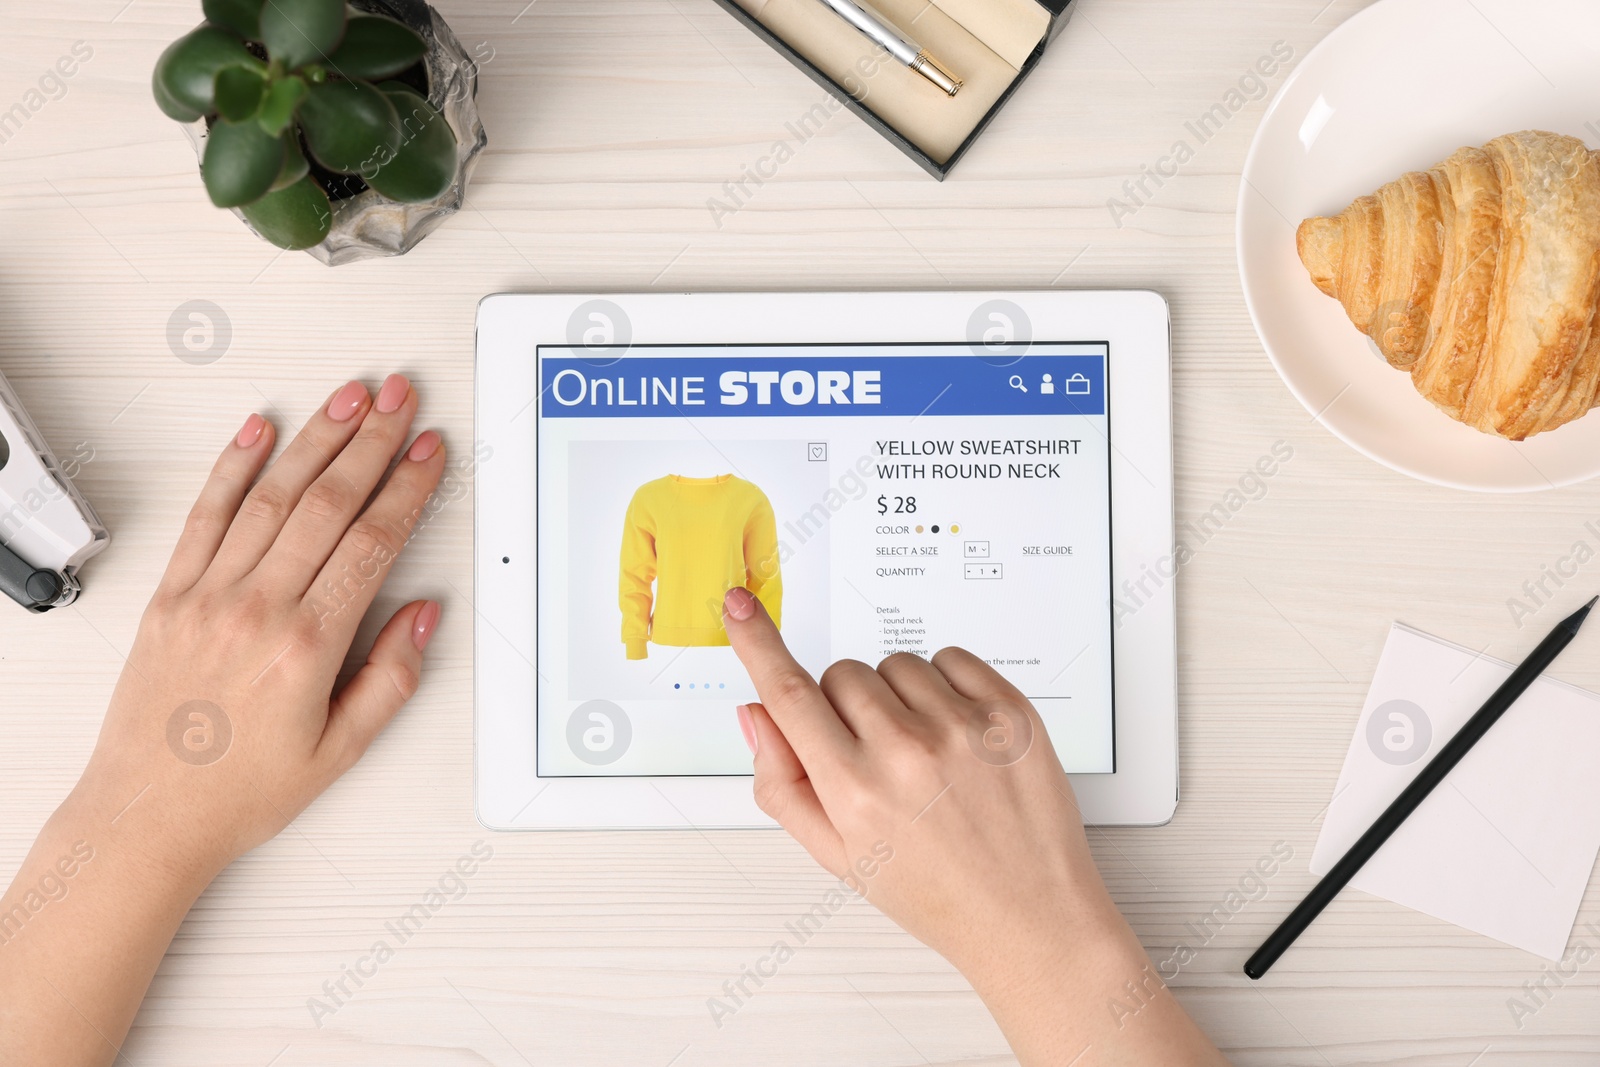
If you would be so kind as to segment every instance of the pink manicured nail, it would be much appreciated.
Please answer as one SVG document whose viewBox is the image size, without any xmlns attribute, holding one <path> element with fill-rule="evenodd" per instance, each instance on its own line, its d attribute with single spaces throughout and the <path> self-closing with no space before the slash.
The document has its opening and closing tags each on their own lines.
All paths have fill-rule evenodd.
<svg viewBox="0 0 1600 1067">
<path fill-rule="evenodd" d="M 351 381 L 344 386 L 334 395 L 327 408 L 328 417 L 337 423 L 347 421 L 356 414 L 368 396 L 365 386 L 359 382 Z"/>
<path fill-rule="evenodd" d="M 404 402 L 410 390 L 410 384 L 407 378 L 398 374 L 391 374 L 385 381 L 379 391 L 375 405 L 378 412 L 388 414 L 398 410 Z"/>
<path fill-rule="evenodd" d="M 746 588 L 736 587 L 729 590 L 725 596 L 725 611 L 727 615 L 736 620 L 743 621 L 752 617 L 755 612 L 755 598 Z"/>
<path fill-rule="evenodd" d="M 242 449 L 251 447 L 261 439 L 266 425 L 265 419 L 260 414 L 252 413 L 247 419 L 236 436 L 236 446 Z"/>
<path fill-rule="evenodd" d="M 432 639 L 441 614 L 441 605 L 437 602 L 429 601 L 418 612 L 413 625 L 412 640 L 419 652 L 424 650 Z"/>
<path fill-rule="evenodd" d="M 441 444 L 441 436 L 434 431 L 430 430 L 420 434 L 407 453 L 409 460 L 416 462 L 422 462 L 434 457 Z"/>
<path fill-rule="evenodd" d="M 753 756 L 758 752 L 759 742 L 753 721 L 752 714 L 748 705 L 738 705 L 736 709 L 737 718 L 747 744 Z"/>
</svg>

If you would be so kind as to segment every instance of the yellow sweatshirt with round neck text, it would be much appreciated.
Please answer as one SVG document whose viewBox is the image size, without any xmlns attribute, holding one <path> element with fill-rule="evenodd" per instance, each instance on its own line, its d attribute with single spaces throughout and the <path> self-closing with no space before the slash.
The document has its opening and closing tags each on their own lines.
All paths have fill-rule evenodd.
<svg viewBox="0 0 1600 1067">
<path fill-rule="evenodd" d="M 626 512 L 620 557 L 619 601 L 622 613 L 622 638 L 628 659 L 646 659 L 648 641 L 667 646 L 716 646 L 730 644 L 722 621 L 723 599 L 729 589 L 742 585 L 759 598 L 776 624 L 781 625 L 782 587 L 774 512 L 766 495 L 749 481 L 727 474 L 707 479 L 670 475 L 647 483 L 636 490 Z"/>
</svg>

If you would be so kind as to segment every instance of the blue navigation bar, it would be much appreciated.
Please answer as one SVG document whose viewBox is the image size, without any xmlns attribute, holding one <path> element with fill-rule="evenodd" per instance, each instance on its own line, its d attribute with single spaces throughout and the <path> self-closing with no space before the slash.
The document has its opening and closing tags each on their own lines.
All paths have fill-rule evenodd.
<svg viewBox="0 0 1600 1067">
<path fill-rule="evenodd" d="M 806 348 L 735 350 L 726 355 L 639 355 L 636 348 L 617 358 L 578 357 L 540 353 L 541 413 L 545 418 L 793 417 L 1031 415 L 1104 415 L 1106 408 L 1104 355 L 1027 355 L 1000 365 L 961 349 L 950 355 L 864 355 L 858 346 L 844 353 Z"/>
</svg>

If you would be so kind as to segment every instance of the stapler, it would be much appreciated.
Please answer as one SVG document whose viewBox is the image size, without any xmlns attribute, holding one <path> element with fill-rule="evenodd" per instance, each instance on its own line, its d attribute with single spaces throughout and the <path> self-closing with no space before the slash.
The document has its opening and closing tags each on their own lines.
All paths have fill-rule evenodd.
<svg viewBox="0 0 1600 1067">
<path fill-rule="evenodd" d="M 7 382 L 0 375 L 0 590 L 31 612 L 42 612 L 72 603 L 80 593 L 79 568 L 108 545 L 110 535 L 93 510 L 72 483 Z"/>
</svg>

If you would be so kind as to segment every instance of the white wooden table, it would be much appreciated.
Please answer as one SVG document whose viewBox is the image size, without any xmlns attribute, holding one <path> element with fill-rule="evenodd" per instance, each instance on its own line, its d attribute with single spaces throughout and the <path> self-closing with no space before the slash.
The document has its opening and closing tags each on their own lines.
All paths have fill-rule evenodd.
<svg viewBox="0 0 1600 1067">
<path fill-rule="evenodd" d="M 1203 514 L 1279 440 L 1294 456 L 1179 575 L 1184 802 L 1167 828 L 1090 833 L 1111 890 L 1159 961 L 1281 840 L 1295 853 L 1267 895 L 1235 914 L 1173 982 L 1175 992 L 1240 1065 L 1593 1064 L 1600 1056 L 1599 964 L 1577 974 L 1519 1030 L 1506 1003 L 1542 972 L 1536 958 L 1356 892 L 1345 895 L 1262 984 L 1238 972 L 1245 955 L 1311 881 L 1305 866 L 1381 644 L 1392 618 L 1512 658 L 1532 644 L 1513 624 L 1506 601 L 1590 532 L 1600 499 L 1592 486 L 1508 499 L 1431 488 L 1380 468 L 1334 440 L 1288 395 L 1262 353 L 1239 295 L 1232 240 L 1237 174 L 1266 99 L 1249 102 L 1132 216 L 1114 222 L 1108 204 L 1279 40 L 1301 57 L 1364 0 L 1084 0 L 1079 16 L 948 182 L 937 184 L 849 114 L 839 114 L 735 215 L 717 224 L 707 204 L 822 94 L 709 0 L 443 0 L 441 8 L 467 46 L 491 45 L 479 96 L 491 140 L 465 210 L 406 258 L 328 269 L 300 254 L 278 254 L 206 202 L 188 141 L 148 98 L 149 69 L 162 46 L 199 19 L 194 0 L 1 1 L 0 108 L 10 107 L 80 39 L 94 56 L 0 142 L 0 364 L 58 451 L 93 453 L 77 480 L 116 534 L 78 606 L 37 618 L 0 609 L 0 868 L 11 870 L 85 761 L 143 604 L 216 447 L 255 408 L 291 429 L 345 376 L 408 372 L 423 392 L 422 414 L 465 456 L 470 440 L 475 301 L 496 290 L 1136 286 L 1165 292 L 1175 312 L 1178 520 Z M 943 961 L 861 903 L 841 913 L 734 1017 L 715 1026 L 706 1004 L 824 891 L 828 879 L 778 833 L 492 835 L 472 812 L 471 501 L 448 506 L 411 550 L 379 608 L 422 594 L 443 599 L 446 613 L 422 692 L 362 763 L 288 830 L 220 878 L 179 934 L 124 1051 L 136 1067 L 593 1064 L 995 1064 L 1012 1058 L 978 1000 Z M 494 858 L 335 1013 L 315 1019 L 309 1005 L 481 838 Z M 233 328 L 226 356 L 206 367 L 180 362 L 167 343 L 168 315 L 193 298 L 215 301 Z M 1599 634 L 1588 633 L 1560 664 L 1563 677 L 1600 686 Z M 1574 603 L 1600 581 L 1593 562 L 1562 596 Z M 1600 891 L 1591 890 L 1579 923 L 1600 919 Z"/>
</svg>

